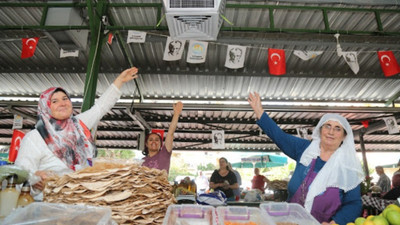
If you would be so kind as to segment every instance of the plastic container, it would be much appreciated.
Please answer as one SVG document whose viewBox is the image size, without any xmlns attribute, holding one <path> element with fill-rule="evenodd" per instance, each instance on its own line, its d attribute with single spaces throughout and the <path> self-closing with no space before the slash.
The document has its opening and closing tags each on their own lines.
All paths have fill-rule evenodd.
<svg viewBox="0 0 400 225">
<path fill-rule="evenodd" d="M 265 221 L 269 221 L 269 225 L 276 225 L 277 222 L 287 222 L 294 223 L 300 225 L 320 225 L 320 223 L 309 213 L 300 205 L 296 203 L 276 202 L 272 202 L 268 203 L 264 203 L 260 204 L 261 214 Z"/>
<path fill-rule="evenodd" d="M 217 207 L 217 209 L 218 225 L 242 224 L 245 225 L 271 225 L 265 221 L 264 221 L 259 208 L 254 207 L 240 206 L 223 206 L 221 207 Z"/>
<path fill-rule="evenodd" d="M 215 208 L 211 206 L 193 205 L 170 205 L 167 210 L 166 214 L 163 221 L 163 225 L 217 225 L 216 220 Z"/>
<path fill-rule="evenodd" d="M 28 181 L 24 182 L 22 189 L 21 187 L 21 192 L 17 203 L 17 207 L 24 207 L 34 202 L 34 200 L 30 193 L 30 185 Z"/>
<path fill-rule="evenodd" d="M 17 204 L 20 193 L 17 189 L 16 191 L 15 182 L 16 178 L 17 180 L 17 175 L 12 175 L 7 178 L 7 187 L 3 190 L 0 193 L 0 200 L 1 198 L 0 205 L 0 218 L 3 218 L 9 215 L 11 211 L 13 211 L 17 206 Z"/>
<path fill-rule="evenodd" d="M 6 217 L 2 224 L 13 225 L 46 225 L 67 224 L 76 225 L 80 224 L 85 225 L 118 225 L 111 217 L 111 209 L 107 207 L 98 207 L 81 204 L 76 205 L 59 203 L 53 203 L 35 202 L 24 207 L 18 208 L 12 212 L 8 217 Z"/>
</svg>

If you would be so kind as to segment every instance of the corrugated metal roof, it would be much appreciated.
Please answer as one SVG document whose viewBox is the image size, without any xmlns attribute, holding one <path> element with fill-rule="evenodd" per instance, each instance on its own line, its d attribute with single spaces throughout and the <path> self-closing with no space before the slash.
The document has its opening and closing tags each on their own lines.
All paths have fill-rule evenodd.
<svg viewBox="0 0 400 225">
<path fill-rule="evenodd" d="M 400 61 L 400 8 L 398 4 L 376 6 L 359 4 L 355 1 L 339 4 L 333 1 L 322 3 L 315 2 L 227 1 L 225 16 L 233 25 L 225 21 L 216 42 L 209 42 L 206 62 L 202 64 L 191 64 L 186 62 L 186 49 L 181 60 L 168 62 L 162 59 L 168 34 L 166 21 L 160 19 L 164 13 L 160 0 L 109 1 L 108 2 L 133 5 L 109 7 L 108 14 L 113 26 L 119 26 L 115 30 L 123 41 L 119 44 L 117 35 L 112 44 L 102 44 L 101 57 L 96 95 L 101 95 L 121 71 L 129 66 L 128 56 L 140 70 L 140 76 L 137 80 L 145 102 L 134 105 L 135 109 L 152 128 L 167 129 L 173 112 L 170 105 L 151 103 L 157 100 L 172 101 L 183 100 L 192 102 L 185 105 L 175 136 L 174 149 L 211 150 L 210 135 L 212 129 L 225 129 L 226 150 L 276 151 L 277 147 L 266 137 L 260 134 L 250 107 L 240 107 L 227 101 L 246 101 L 249 91 L 259 92 L 271 117 L 288 133 L 296 134 L 296 128 L 307 127 L 310 134 L 321 116 L 328 111 L 339 112 L 349 120 L 355 130 L 362 129 L 361 120 L 370 119 L 373 124 L 385 117 L 399 114 L 392 108 L 373 108 L 373 104 L 399 100 L 400 82 L 397 76 L 385 78 L 382 72 L 376 50 L 392 50 L 396 58 Z M 82 97 L 90 52 L 89 48 L 81 50 L 78 58 L 60 58 L 59 45 L 52 40 L 49 30 L 41 28 L 26 28 L 26 26 L 40 26 L 43 7 L 23 7 L 5 6 L 0 9 L 0 97 L 36 97 L 50 86 L 62 86 L 74 97 Z M 138 91 L 134 83 L 130 82 L 122 88 L 123 97 L 129 103 L 120 103 L 102 119 L 99 125 L 97 146 L 108 148 L 138 148 L 137 140 L 142 128 L 127 112 L 131 106 L 128 100 L 139 99 Z M 17 111 L 32 118 L 24 121 L 24 132 L 34 128 L 36 113 L 36 102 L 0 100 L 0 144 L 10 143 L 13 115 Z M 400 146 L 399 135 L 388 135 L 385 127 L 364 136 L 368 151 L 398 151 Z M 285 49 L 287 74 L 280 76 L 270 76 L 268 69 L 268 48 Z M 233 70 L 224 66 L 228 44 L 247 46 L 244 68 Z M 356 51 L 360 68 L 359 74 L 354 74 L 343 59 L 336 55 L 336 40 L 332 34 L 337 30 L 341 32 L 340 41 L 343 51 Z M 40 39 L 34 57 L 21 60 L 21 38 L 38 36 Z M 128 32 L 133 27 L 147 31 L 146 43 L 125 43 Z M 325 53 L 309 61 L 303 61 L 293 54 L 293 50 L 319 50 Z M 322 9 L 326 9 L 326 17 L 331 33 L 327 33 Z M 331 102 L 348 103 L 348 107 L 328 106 Z M 380 9 L 381 28 L 375 17 L 375 9 Z M 75 113 L 79 113 L 79 103 L 75 103 Z M 365 103 L 361 110 L 356 110 L 359 103 Z M 320 105 L 314 112 L 311 103 Z M 294 105 L 279 105 L 283 102 L 290 102 Z M 271 10 L 273 14 L 273 28 L 271 24 Z M 310 102 L 310 106 L 297 104 Z M 46 3 L 41 0 L 30 3 Z M 22 2 L 15 1 L 9 4 L 17 4 Z M 11 28 L 19 25 L 21 29 Z M 194 104 L 203 101 L 202 105 Z"/>
</svg>

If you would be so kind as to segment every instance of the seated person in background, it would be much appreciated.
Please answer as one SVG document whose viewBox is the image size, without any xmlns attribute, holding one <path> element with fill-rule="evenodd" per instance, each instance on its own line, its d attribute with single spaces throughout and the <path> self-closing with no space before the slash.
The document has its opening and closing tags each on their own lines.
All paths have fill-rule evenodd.
<svg viewBox="0 0 400 225">
<path fill-rule="evenodd" d="M 267 185 L 270 182 L 265 176 L 261 175 L 260 174 L 259 168 L 255 168 L 254 170 L 254 174 L 255 174 L 252 180 L 251 179 L 252 185 L 252 189 L 257 189 L 261 191 L 263 193 L 265 193 L 265 190 L 267 187 L 266 183 Z"/>
<path fill-rule="evenodd" d="M 382 196 L 383 199 L 391 200 L 395 200 L 400 197 L 400 174 L 395 174 L 392 178 L 392 189 L 387 192 L 387 193 Z"/>
<path fill-rule="evenodd" d="M 195 195 L 196 193 L 196 185 L 192 180 L 191 182 L 190 177 L 186 177 L 182 180 L 181 180 L 177 187 L 175 194 L 175 196 L 182 195 Z"/>
<path fill-rule="evenodd" d="M 210 188 L 224 192 L 229 202 L 230 201 L 235 201 L 235 197 L 233 191 L 233 189 L 237 189 L 239 186 L 235 175 L 230 169 L 229 171 L 228 162 L 226 158 L 223 157 L 219 159 L 219 169 L 214 171 L 211 177 L 210 182 Z"/>
</svg>

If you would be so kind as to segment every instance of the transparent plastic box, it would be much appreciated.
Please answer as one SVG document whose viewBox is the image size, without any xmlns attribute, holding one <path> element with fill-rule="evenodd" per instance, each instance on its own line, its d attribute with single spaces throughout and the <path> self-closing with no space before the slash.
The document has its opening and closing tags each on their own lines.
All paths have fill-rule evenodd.
<svg viewBox="0 0 400 225">
<path fill-rule="evenodd" d="M 276 202 L 272 202 L 268 203 L 264 203 L 260 204 L 261 214 L 265 221 L 269 221 L 270 225 L 276 225 L 277 222 L 288 222 L 300 225 L 321 225 L 318 221 L 300 205 L 296 203 Z"/>
<path fill-rule="evenodd" d="M 170 205 L 167 210 L 166 214 L 163 221 L 163 225 L 217 225 L 216 220 L 215 208 L 213 206 L 193 205 L 189 204 L 187 205 Z"/>
<path fill-rule="evenodd" d="M 255 207 L 239 206 L 220 206 L 222 207 L 217 207 L 217 211 L 218 225 L 242 224 L 247 225 L 270 225 L 264 221 L 261 214 L 260 209 Z"/>
</svg>

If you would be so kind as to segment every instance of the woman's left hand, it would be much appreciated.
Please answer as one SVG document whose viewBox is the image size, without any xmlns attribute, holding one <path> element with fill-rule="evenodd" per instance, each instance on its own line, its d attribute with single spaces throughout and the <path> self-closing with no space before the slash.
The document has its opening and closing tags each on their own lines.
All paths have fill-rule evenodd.
<svg viewBox="0 0 400 225">
<path fill-rule="evenodd" d="M 177 103 L 173 105 L 174 114 L 179 115 L 180 115 L 181 111 L 182 113 L 183 107 L 183 103 L 181 101 L 177 102 Z"/>
<path fill-rule="evenodd" d="M 124 70 L 114 81 L 114 85 L 115 85 L 120 89 L 124 83 L 125 83 L 134 79 L 138 77 L 137 72 L 138 74 L 138 69 L 136 67 L 132 67 L 132 68 Z"/>
</svg>

